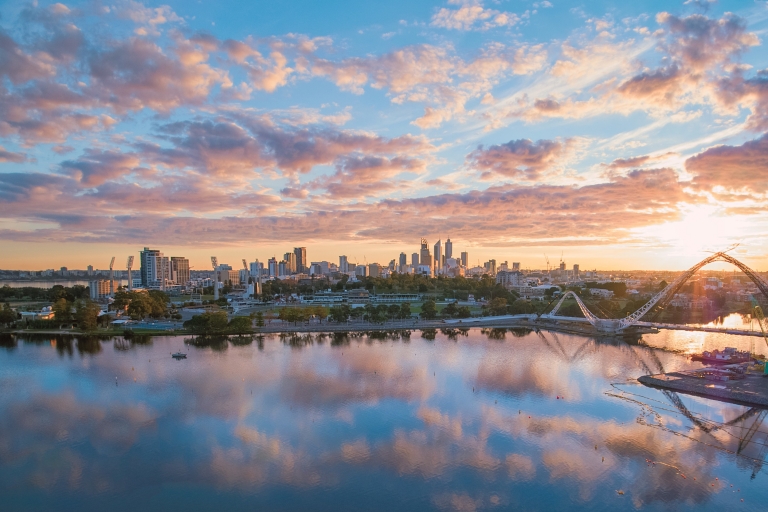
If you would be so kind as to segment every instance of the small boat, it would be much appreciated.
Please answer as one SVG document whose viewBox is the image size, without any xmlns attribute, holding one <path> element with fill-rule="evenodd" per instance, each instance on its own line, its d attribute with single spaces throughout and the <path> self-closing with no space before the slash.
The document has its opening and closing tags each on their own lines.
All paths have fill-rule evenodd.
<svg viewBox="0 0 768 512">
<path fill-rule="evenodd" d="M 732 347 L 727 347 L 723 350 L 705 351 L 700 354 L 694 354 L 691 359 L 695 361 L 700 361 L 706 364 L 737 364 L 751 361 L 752 357 L 750 353 L 745 351 L 739 351 Z"/>
<path fill-rule="evenodd" d="M 186 353 L 177 352 L 177 353 L 172 354 L 172 357 L 175 359 L 186 359 L 187 355 Z"/>
</svg>

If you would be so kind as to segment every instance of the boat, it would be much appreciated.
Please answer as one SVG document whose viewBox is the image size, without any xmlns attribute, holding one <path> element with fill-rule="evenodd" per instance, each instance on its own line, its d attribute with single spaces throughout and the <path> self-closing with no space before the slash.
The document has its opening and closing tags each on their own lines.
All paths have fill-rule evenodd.
<svg viewBox="0 0 768 512">
<path fill-rule="evenodd" d="M 172 354 L 172 357 L 176 359 L 186 359 L 187 355 L 186 353 L 177 352 L 177 353 Z"/>
<path fill-rule="evenodd" d="M 735 348 L 731 347 L 727 347 L 723 350 L 705 351 L 700 354 L 694 354 L 691 359 L 695 361 L 700 361 L 706 364 L 735 364 L 749 362 L 753 359 L 751 353 L 744 351 L 739 351 Z"/>
</svg>

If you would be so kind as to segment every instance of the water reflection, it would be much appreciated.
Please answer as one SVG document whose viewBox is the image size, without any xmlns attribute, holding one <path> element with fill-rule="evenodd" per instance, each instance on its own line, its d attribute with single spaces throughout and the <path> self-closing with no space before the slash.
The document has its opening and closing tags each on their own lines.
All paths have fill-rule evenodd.
<svg viewBox="0 0 768 512">
<path fill-rule="evenodd" d="M 210 508 L 211 503 L 225 510 L 282 509 L 480 510 L 623 509 L 663 510 L 693 507 L 706 510 L 759 510 L 768 497 L 763 464 L 768 437 L 766 411 L 653 390 L 636 384 L 635 377 L 646 373 L 687 369 L 698 366 L 676 351 L 675 338 L 608 339 L 516 329 L 444 329 L 413 332 L 298 334 L 247 337 L 124 339 L 29 337 L 0 340 L 11 349 L 0 353 L 0 490 L 9 511 L 30 508 L 124 509 Z M 174 361 L 169 353 L 185 349 L 187 360 Z"/>
</svg>

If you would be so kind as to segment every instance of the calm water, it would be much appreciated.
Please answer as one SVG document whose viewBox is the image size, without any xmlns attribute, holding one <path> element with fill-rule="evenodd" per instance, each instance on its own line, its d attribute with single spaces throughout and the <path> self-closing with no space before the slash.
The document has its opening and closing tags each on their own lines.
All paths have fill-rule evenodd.
<svg viewBox="0 0 768 512">
<path fill-rule="evenodd" d="M 695 333 L 661 333 L 629 345 L 564 334 L 474 330 L 454 337 L 438 333 L 434 340 L 423 339 L 417 330 L 409 340 L 360 337 L 344 340 L 270 337 L 242 346 L 227 342 L 210 347 L 185 346 L 183 338 L 157 338 L 143 344 L 114 340 L 19 339 L 0 348 L 0 493 L 3 510 L 535 510 L 767 510 L 768 476 L 763 467 L 768 431 L 763 412 L 693 397 L 666 395 L 633 382 L 643 373 L 694 367 L 685 355 L 656 347 L 685 351 L 711 342 Z M 182 349 L 190 354 L 188 360 L 174 361 L 168 353 Z M 729 337 L 729 344 L 747 343 L 744 338 Z"/>
</svg>

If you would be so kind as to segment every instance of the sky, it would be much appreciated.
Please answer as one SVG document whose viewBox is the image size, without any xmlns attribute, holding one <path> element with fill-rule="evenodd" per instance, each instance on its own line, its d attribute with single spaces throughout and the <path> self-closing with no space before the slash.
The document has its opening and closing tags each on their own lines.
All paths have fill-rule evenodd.
<svg viewBox="0 0 768 512">
<path fill-rule="evenodd" d="M 764 47 L 768 25 L 768 1 L 607 2 L 526 1 L 352 2 L 142 2 L 117 0 L 58 3 L 5 1 L 0 4 L 0 269 L 106 268 L 112 255 L 120 261 L 148 246 L 174 256 L 188 256 L 194 269 L 209 269 L 211 255 L 238 268 L 240 259 L 263 261 L 305 245 L 309 261 L 387 262 L 401 254 L 418 252 L 420 238 L 452 240 L 455 254 L 467 250 L 472 265 L 493 258 L 535 269 L 564 260 L 585 269 L 684 269 L 715 251 L 739 244 L 732 254 L 755 269 L 768 270 L 768 52 Z"/>
</svg>

